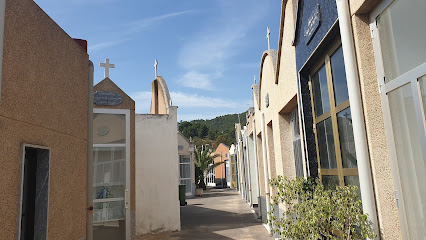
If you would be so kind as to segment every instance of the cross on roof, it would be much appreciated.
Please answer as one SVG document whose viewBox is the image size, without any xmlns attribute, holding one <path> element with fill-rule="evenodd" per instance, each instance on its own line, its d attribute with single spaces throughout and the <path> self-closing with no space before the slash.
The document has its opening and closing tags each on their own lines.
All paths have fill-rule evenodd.
<svg viewBox="0 0 426 240">
<path fill-rule="evenodd" d="M 115 68 L 115 65 L 114 64 L 110 64 L 109 61 L 109 59 L 107 59 L 106 58 L 105 63 L 100 63 L 99 65 L 100 67 L 104 67 L 105 69 L 104 78 L 110 77 L 109 76 L 109 69 L 111 68 Z"/>
<path fill-rule="evenodd" d="M 256 84 L 256 75 L 254 75 L 254 84 Z"/>
<path fill-rule="evenodd" d="M 266 37 L 268 42 L 268 50 L 270 50 L 270 29 L 271 28 L 267 27 L 267 33 Z"/>
<path fill-rule="evenodd" d="M 155 60 L 154 66 L 155 70 L 155 77 L 156 79 L 158 75 L 157 74 L 157 70 L 158 62 L 156 58 Z"/>
</svg>

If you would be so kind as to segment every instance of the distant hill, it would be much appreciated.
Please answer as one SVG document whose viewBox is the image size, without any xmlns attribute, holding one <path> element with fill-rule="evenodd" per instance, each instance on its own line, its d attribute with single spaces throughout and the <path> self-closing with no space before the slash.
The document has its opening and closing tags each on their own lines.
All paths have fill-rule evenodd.
<svg viewBox="0 0 426 240">
<path fill-rule="evenodd" d="M 238 115 L 240 115 L 240 120 L 243 127 L 246 123 L 246 115 L 247 111 L 239 114 L 231 114 L 220 116 L 210 120 L 198 120 L 179 122 L 179 130 L 186 138 L 192 137 L 196 145 L 201 145 L 210 144 L 214 149 L 218 144 L 223 143 L 229 146 L 235 142 L 235 123 L 238 123 Z"/>
</svg>

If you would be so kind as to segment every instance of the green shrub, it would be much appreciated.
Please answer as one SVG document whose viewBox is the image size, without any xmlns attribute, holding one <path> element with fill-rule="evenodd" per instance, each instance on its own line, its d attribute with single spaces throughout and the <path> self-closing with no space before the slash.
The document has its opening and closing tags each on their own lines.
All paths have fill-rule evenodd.
<svg viewBox="0 0 426 240">
<path fill-rule="evenodd" d="M 353 186 L 337 187 L 336 190 L 325 190 L 320 180 L 311 178 L 306 179 L 300 178 L 291 181 L 280 176 L 270 181 L 270 185 L 277 190 L 277 194 L 272 197 L 273 203 L 277 205 L 283 202 L 286 207 L 285 211 L 281 217 L 275 217 L 273 208 L 269 213 L 270 219 L 268 223 L 270 225 L 273 232 L 278 234 L 283 239 L 311 239 L 315 240 L 320 239 L 363 239 L 367 238 L 374 239 L 375 235 L 370 223 L 368 219 L 368 215 L 362 213 L 362 204 L 357 192 L 357 187 Z"/>
</svg>

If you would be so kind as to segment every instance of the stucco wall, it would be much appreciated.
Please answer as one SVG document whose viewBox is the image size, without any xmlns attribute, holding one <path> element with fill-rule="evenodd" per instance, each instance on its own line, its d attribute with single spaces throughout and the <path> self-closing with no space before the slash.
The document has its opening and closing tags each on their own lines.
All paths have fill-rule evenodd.
<svg viewBox="0 0 426 240">
<path fill-rule="evenodd" d="M 377 77 L 374 58 L 374 54 L 370 32 L 369 21 L 369 17 L 367 13 L 364 15 L 354 15 L 352 19 L 359 72 L 360 82 L 367 136 L 373 179 L 381 235 L 383 239 L 401 239 L 401 234 L 398 215 L 394 197 L 394 184 L 388 147 L 387 145 L 381 101 L 377 83 Z"/>
<path fill-rule="evenodd" d="M 180 230 L 180 209 L 178 195 L 179 174 L 178 165 L 177 115 L 177 107 L 170 107 L 168 115 L 160 115 L 140 114 L 136 115 L 136 197 L 137 201 L 136 208 L 136 234 L 140 235 L 152 232 L 173 231 Z"/>
<path fill-rule="evenodd" d="M 0 115 L 0 183 L 0 213 L 1 239 L 13 239 L 17 238 L 18 206 L 20 187 L 21 144 L 25 143 L 44 146 L 50 148 L 50 179 L 48 225 L 48 239 L 82 239 L 86 235 L 86 188 L 88 77 L 89 58 L 83 49 L 71 38 L 46 14 L 31 0 L 15 0 L 6 2 L 4 49 Z"/>
</svg>

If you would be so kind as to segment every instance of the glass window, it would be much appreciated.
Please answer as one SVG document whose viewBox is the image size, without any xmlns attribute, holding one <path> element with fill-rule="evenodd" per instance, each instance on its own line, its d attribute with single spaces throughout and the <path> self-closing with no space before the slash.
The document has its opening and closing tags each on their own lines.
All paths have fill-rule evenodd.
<svg viewBox="0 0 426 240">
<path fill-rule="evenodd" d="M 339 179 L 337 175 L 323 175 L 322 178 L 322 182 L 326 190 L 335 190 L 338 185 L 339 187 Z"/>
<path fill-rule="evenodd" d="M 327 118 L 326 120 L 321 122 L 317 124 L 317 129 L 318 143 L 321 166 L 321 168 L 328 169 L 333 169 L 337 168 L 337 166 L 335 154 L 335 149 L 333 135 L 332 123 L 331 118 Z"/>
<path fill-rule="evenodd" d="M 347 82 L 345 70 L 345 68 L 343 56 L 343 51 L 341 47 L 339 47 L 337 51 L 332 55 L 330 59 L 331 63 L 332 75 L 334 88 L 335 102 L 336 106 L 340 105 L 340 104 L 349 99 L 348 95 Z"/>
<path fill-rule="evenodd" d="M 326 72 L 325 64 L 312 76 L 313 97 L 315 108 L 315 112 L 316 116 L 319 116 L 329 111 L 330 111 L 330 106 L 328 90 Z"/>
<path fill-rule="evenodd" d="M 344 178 L 345 186 L 357 186 L 358 188 L 357 192 L 358 194 L 360 200 L 361 198 L 361 193 L 360 189 L 359 176 L 345 176 Z"/>
<path fill-rule="evenodd" d="M 189 163 L 190 161 L 190 156 L 188 155 L 179 155 L 179 162 L 182 163 Z"/>
<path fill-rule="evenodd" d="M 424 111 L 426 111 L 426 85 L 425 87 L 426 81 L 425 83 L 426 79 L 426 75 L 422 77 L 418 79 L 418 80 L 420 87 L 421 97 Z"/>
<path fill-rule="evenodd" d="M 357 162 L 356 155 L 354 138 L 352 124 L 352 120 L 351 116 L 350 107 L 337 114 L 338 127 L 339 133 L 340 144 L 342 157 L 343 168 L 357 168 Z"/>
<path fill-rule="evenodd" d="M 397 0 L 389 7 L 377 18 L 383 63 L 385 72 L 386 82 L 390 81 L 418 66 L 426 61 L 426 49 L 425 45 L 426 33 L 426 5 L 424 0 Z"/>
<path fill-rule="evenodd" d="M 392 128 L 394 137 L 396 154 L 398 161 L 398 166 L 401 184 L 401 190 L 403 194 L 404 203 L 409 231 L 411 239 L 421 239 L 421 237 L 426 236 L 426 189 L 424 185 L 426 181 L 425 163 L 420 142 L 420 136 L 421 132 L 417 123 L 416 114 L 412 92 L 411 84 L 409 83 L 389 93 L 388 96 L 390 108 Z"/>
<path fill-rule="evenodd" d="M 325 187 L 329 189 L 335 189 L 336 186 L 343 186 L 345 181 L 349 184 L 354 183 L 349 180 L 344 179 L 349 176 L 358 177 L 357 163 L 350 105 L 348 94 L 347 82 L 344 62 L 343 51 L 340 42 L 336 42 L 331 45 L 330 49 L 326 51 L 319 64 L 321 67 L 317 70 L 313 69 L 311 77 L 311 93 L 313 106 L 315 129 L 315 133 L 317 148 L 317 154 L 319 169 Z"/>
<path fill-rule="evenodd" d="M 126 136 L 126 123 L 124 114 L 106 114 L 94 113 L 93 122 L 93 144 L 123 144 L 127 142 L 125 142 Z"/>
</svg>

